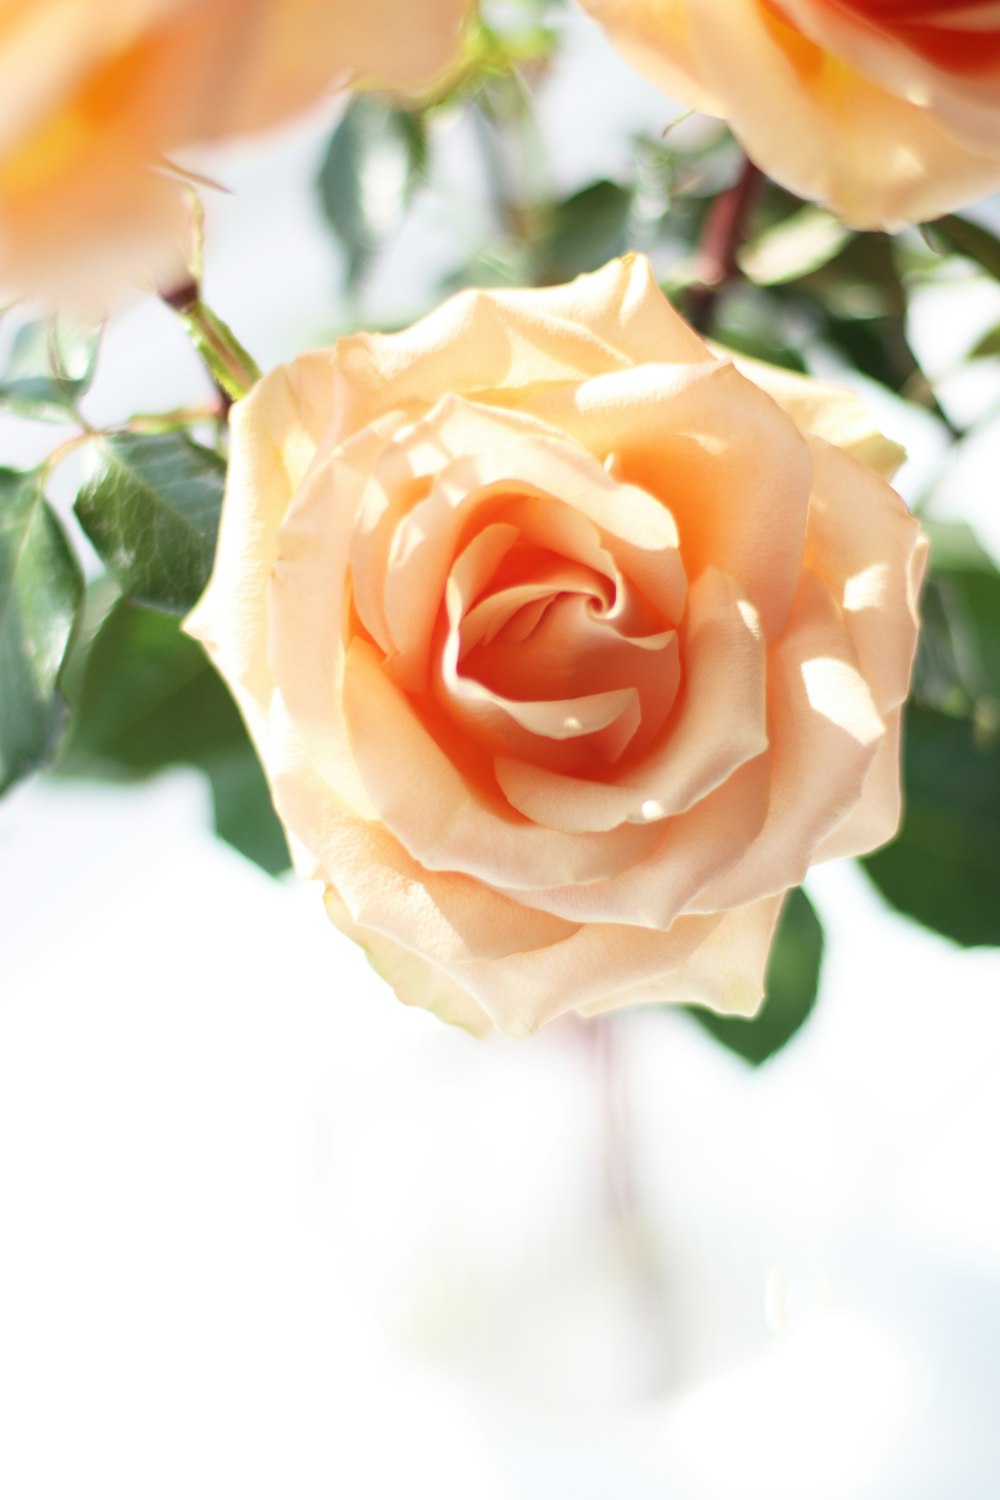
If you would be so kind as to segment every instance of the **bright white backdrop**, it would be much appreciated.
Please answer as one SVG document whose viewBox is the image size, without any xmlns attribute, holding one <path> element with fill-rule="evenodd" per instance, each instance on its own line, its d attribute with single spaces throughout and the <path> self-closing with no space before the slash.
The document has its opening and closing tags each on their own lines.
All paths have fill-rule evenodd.
<svg viewBox="0 0 1000 1500">
<path fill-rule="evenodd" d="M 0 807 L 3 981 L 0 996 L 0 1493 L 7 1499 L 261 1496 L 507 1500 L 647 1500 L 992 1500 L 1000 1488 L 1000 1214 L 995 1165 L 1000 1134 L 1000 954 L 958 951 L 886 912 L 853 867 L 820 870 L 810 888 L 828 928 L 828 955 L 817 1015 L 799 1038 L 759 1074 L 720 1053 L 684 1016 L 645 1011 L 618 1018 L 616 1083 L 628 1106 L 611 1129 L 614 1158 L 631 1179 L 626 1203 L 608 1198 L 609 1098 L 592 1031 L 568 1022 L 526 1043 L 477 1043 L 399 1005 L 322 915 L 317 892 L 290 882 L 272 883 L 209 835 L 207 792 L 192 772 L 134 789 L 29 784 Z M 213 204 L 208 295 L 266 366 L 337 323 L 335 262 L 307 195 L 327 122 L 318 118 L 221 164 L 237 194 Z M 664 102 L 614 65 L 583 24 L 545 105 L 566 188 L 624 164 L 630 126 L 662 127 Z M 113 324 L 90 414 L 97 420 L 190 400 L 200 377 L 169 315 L 147 302 Z M 439 194 L 383 267 L 370 301 L 405 315 L 420 305 L 452 240 L 455 204 Z M 940 369 L 991 310 L 980 287 L 957 286 L 943 308 L 922 302 L 917 332 Z M 987 448 L 965 460 L 948 502 L 1000 532 Z M 912 485 L 937 454 L 937 437 L 890 402 L 884 417 L 915 452 Z M 479 191 L 458 130 L 445 139 L 459 198 Z M 950 399 L 972 411 L 996 395 L 990 368 L 973 389 L 955 381 Z M 18 425 L 4 445 L 27 462 L 34 436 Z M 597 81 L 617 124 L 591 106 Z"/>
</svg>

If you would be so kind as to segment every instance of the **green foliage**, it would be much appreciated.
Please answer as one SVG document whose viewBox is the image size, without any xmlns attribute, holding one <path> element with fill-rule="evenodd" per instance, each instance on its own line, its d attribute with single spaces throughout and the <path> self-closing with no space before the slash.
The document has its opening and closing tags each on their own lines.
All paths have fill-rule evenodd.
<svg viewBox="0 0 1000 1500">
<path fill-rule="evenodd" d="M 970 352 L 970 359 L 990 358 L 1000 356 L 1000 324 L 986 332 L 976 343 Z"/>
<path fill-rule="evenodd" d="M 100 471 L 78 494 L 75 510 L 81 525 L 129 598 L 169 612 L 181 613 L 192 607 L 207 583 L 213 560 L 226 469 L 219 455 L 198 445 L 179 431 L 154 435 L 116 434 L 100 440 Z"/>
<path fill-rule="evenodd" d="M 907 711 L 904 762 L 905 819 L 898 839 L 864 861 L 867 872 L 885 897 L 900 911 L 963 945 L 1000 944 L 1000 738 L 995 724 L 989 733 L 980 732 L 972 718 L 952 716 L 912 703 Z"/>
<path fill-rule="evenodd" d="M 600 180 L 554 205 L 549 228 L 534 250 L 535 280 L 537 284 L 555 284 L 595 269 L 629 249 L 628 227 L 633 198 L 631 191 L 611 181 Z"/>
<path fill-rule="evenodd" d="M 755 1017 L 722 1016 L 700 1007 L 691 1007 L 689 1012 L 712 1037 L 751 1064 L 760 1065 L 782 1048 L 798 1031 L 811 1013 L 817 994 L 823 951 L 823 929 L 811 904 L 801 888 L 789 893 L 783 908 L 768 964 L 763 1006 Z"/>
<path fill-rule="evenodd" d="M 58 519 L 44 498 L 40 474 L 0 469 L 0 734 L 0 791 L 48 760 L 55 748 L 64 722 L 64 705 L 58 690 L 59 676 L 76 621 L 83 588 L 81 572 Z"/>
<path fill-rule="evenodd" d="M 921 600 L 922 630 L 914 677 L 914 696 L 919 703 L 953 714 L 970 717 L 985 725 L 1000 716 L 1000 574 L 967 525 L 928 522 L 933 562 Z"/>
<path fill-rule="evenodd" d="M 880 890 L 897 909 L 961 944 L 1000 944 L 1000 574 L 966 525 L 938 525 L 931 527 L 933 566 L 922 599 L 923 628 L 914 677 L 914 701 L 907 710 L 903 756 L 904 816 L 899 838 L 864 861 L 867 871 Z"/>
<path fill-rule="evenodd" d="M 100 337 L 96 332 L 80 330 L 54 320 L 40 320 L 24 324 L 15 335 L 6 369 L 0 379 L 0 407 L 35 419 L 65 422 L 72 419 L 78 401 L 90 384 L 96 365 Z"/>
<path fill-rule="evenodd" d="M 331 227 L 346 252 L 348 285 L 357 288 L 380 247 L 398 230 L 426 169 L 428 145 L 424 117 L 370 95 L 358 95 L 351 101 L 331 137 L 318 179 L 320 202 Z"/>
<path fill-rule="evenodd" d="M 80 678 L 72 725 L 57 767 L 63 774 L 108 779 L 144 777 L 178 764 L 194 765 L 208 775 L 214 796 L 217 831 L 240 851 L 273 874 L 288 867 L 288 849 L 272 807 L 265 780 L 235 704 L 199 646 L 181 633 L 178 621 L 166 615 L 120 600 L 109 612 L 91 644 Z"/>
<path fill-rule="evenodd" d="M 757 285 L 769 286 L 797 280 L 825 266 L 841 252 L 855 235 L 827 211 L 811 205 L 807 205 L 771 225 L 743 247 L 739 255 L 739 264 L 744 274 Z"/>
<path fill-rule="evenodd" d="M 957 215 L 948 215 L 933 222 L 925 231 L 931 244 L 960 255 L 976 264 L 994 279 L 1000 280 L 1000 240 L 985 227 Z"/>
</svg>

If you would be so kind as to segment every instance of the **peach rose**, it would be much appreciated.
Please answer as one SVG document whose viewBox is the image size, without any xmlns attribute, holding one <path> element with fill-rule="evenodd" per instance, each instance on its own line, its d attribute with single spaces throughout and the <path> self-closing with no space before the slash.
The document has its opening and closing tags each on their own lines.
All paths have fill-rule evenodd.
<svg viewBox="0 0 1000 1500">
<path fill-rule="evenodd" d="M 70 277 L 80 284 L 112 262 L 114 274 L 136 254 L 175 238 L 181 216 L 178 192 L 159 171 L 164 159 L 180 148 L 271 125 L 338 86 L 363 83 L 409 87 L 427 83 L 450 62 L 471 0 L 367 0 L 358 6 L 327 0 L 0 0 L 0 280 L 14 287 L 44 288 Z"/>
<path fill-rule="evenodd" d="M 893 227 L 934 217 L 1000 188 L 1000 4 L 995 0 L 580 0 L 607 31 L 626 59 L 674 98 L 727 120 L 753 160 L 775 179 L 799 195 L 826 203 L 853 227 Z"/>
<path fill-rule="evenodd" d="M 402 998 L 469 1026 L 521 1034 L 570 1009 L 587 1014 L 638 1000 L 695 1002 L 726 1012 L 752 1013 L 760 1001 L 767 950 L 784 895 L 816 860 L 869 850 L 892 835 L 898 819 L 898 729 L 917 633 L 915 598 L 924 551 L 917 526 L 883 477 L 900 453 L 877 434 L 854 396 L 774 369 L 717 356 L 669 307 L 643 258 L 628 257 L 565 287 L 460 295 L 406 332 L 356 336 L 274 371 L 234 411 L 230 469 L 214 576 L 186 628 L 204 643 L 245 714 L 301 871 L 324 882 L 329 916 L 362 945 Z"/>
</svg>

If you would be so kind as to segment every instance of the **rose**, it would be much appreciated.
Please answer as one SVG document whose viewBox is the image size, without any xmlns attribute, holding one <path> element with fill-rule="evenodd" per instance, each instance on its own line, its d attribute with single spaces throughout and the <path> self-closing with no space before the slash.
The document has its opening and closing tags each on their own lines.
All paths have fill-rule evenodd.
<svg viewBox="0 0 1000 1500">
<path fill-rule="evenodd" d="M 182 198 L 161 171 L 165 158 L 180 148 L 271 125 L 337 87 L 363 83 L 408 87 L 426 84 L 449 64 L 470 0 L 367 0 L 361 5 L 336 4 L 331 0 L 31 0 L 0 0 L 0 91 L 4 101 L 0 140 L 0 279 L 14 287 L 88 286 L 162 254 L 180 237 Z"/>
<path fill-rule="evenodd" d="M 990 0 L 749 0 L 581 0 L 630 62 L 673 97 L 727 120 L 753 160 L 775 179 L 799 195 L 824 202 L 854 227 L 894 227 L 936 216 L 1000 187 L 1000 6 Z"/>
<path fill-rule="evenodd" d="M 569 1009 L 587 1013 L 639 999 L 697 1002 L 725 1012 L 753 1012 L 781 899 L 815 860 L 868 850 L 892 835 L 898 816 L 898 730 L 916 637 L 915 598 L 924 551 L 915 522 L 881 476 L 899 459 L 852 395 L 769 367 L 717 357 L 668 305 L 643 258 L 629 257 L 572 284 L 543 290 L 461 294 L 405 333 L 352 336 L 273 372 L 234 410 L 230 467 L 214 576 L 186 628 L 206 645 L 242 708 L 302 872 L 324 881 L 329 916 L 361 944 L 401 997 L 468 1025 L 522 1033 Z"/>
</svg>

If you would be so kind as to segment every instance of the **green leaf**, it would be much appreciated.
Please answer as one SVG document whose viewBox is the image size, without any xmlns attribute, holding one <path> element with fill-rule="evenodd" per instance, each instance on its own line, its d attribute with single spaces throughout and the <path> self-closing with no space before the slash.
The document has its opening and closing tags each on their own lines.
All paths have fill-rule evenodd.
<svg viewBox="0 0 1000 1500">
<path fill-rule="evenodd" d="M 926 522 L 931 539 L 931 570 L 921 598 L 922 629 L 914 677 L 914 697 L 922 704 L 948 713 L 968 715 L 982 722 L 1000 716 L 1000 574 L 970 528 L 962 523 Z"/>
<path fill-rule="evenodd" d="M 194 766 L 207 773 L 213 792 L 217 833 L 272 874 L 289 867 L 287 845 L 271 804 L 266 782 L 238 710 L 199 646 L 181 633 L 178 622 L 171 617 L 121 601 L 108 614 L 93 643 L 83 672 L 72 724 L 58 767 L 62 774 L 109 779 L 144 777 L 181 763 Z"/>
<path fill-rule="evenodd" d="M 765 230 L 743 248 L 738 257 L 741 269 L 749 279 L 759 285 L 774 285 L 798 279 L 826 265 L 840 253 L 855 235 L 828 211 L 809 204 L 783 220 Z"/>
<path fill-rule="evenodd" d="M 559 283 L 600 267 L 628 249 L 628 225 L 633 199 L 632 192 L 611 181 L 601 179 L 554 205 L 551 225 L 537 248 L 537 265 L 536 280 L 541 284 Z"/>
<path fill-rule="evenodd" d="M 357 287 L 379 248 L 397 231 L 426 169 L 428 150 L 425 122 L 421 116 L 370 95 L 359 95 L 350 103 L 332 135 L 318 178 L 318 190 L 325 215 L 346 252 L 348 285 Z"/>
<path fill-rule="evenodd" d="M 59 521 L 44 498 L 39 474 L 0 469 L 0 792 L 33 769 L 45 763 L 55 749 L 66 712 L 58 688 L 59 675 L 74 628 L 83 589 L 82 575 Z"/>
<path fill-rule="evenodd" d="M 289 868 L 290 861 L 287 841 L 272 805 L 264 773 L 248 739 L 244 738 L 230 753 L 211 759 L 204 767 L 209 777 L 213 797 L 215 828 L 217 834 L 246 857 L 272 875 L 279 875 Z"/>
<path fill-rule="evenodd" d="M 873 882 L 896 909 L 963 945 L 1000 944 L 1000 724 L 985 727 L 968 717 L 956 717 L 912 703 L 907 711 L 904 750 L 904 819 L 898 839 L 862 862 Z"/>
<path fill-rule="evenodd" d="M 990 358 L 1000 356 L 1000 325 L 996 325 L 985 333 L 977 342 L 968 354 L 970 359 Z"/>
<path fill-rule="evenodd" d="M 1000 281 L 1000 242 L 995 235 L 982 226 L 956 215 L 948 215 L 925 227 L 925 232 L 933 243 L 973 261 L 995 279 Z"/>
<path fill-rule="evenodd" d="M 22 325 L 14 339 L 7 367 L 0 381 L 0 406 L 19 414 L 46 420 L 65 421 L 73 416 L 76 404 L 92 380 L 100 341 L 97 332 L 76 330 L 63 322 L 42 320 Z"/>
<path fill-rule="evenodd" d="M 718 1041 L 753 1065 L 760 1065 L 784 1046 L 805 1022 L 813 1007 L 817 994 L 823 951 L 823 930 L 811 904 L 800 888 L 789 893 L 784 906 L 768 962 L 763 1006 L 755 1017 L 722 1016 L 701 1007 L 689 1007 L 689 1014 Z"/>
<path fill-rule="evenodd" d="M 719 302 L 713 324 L 713 338 L 726 348 L 766 362 L 803 373 L 807 373 L 807 366 L 802 356 L 802 320 L 789 312 L 783 296 L 773 291 L 738 285 Z"/>
<path fill-rule="evenodd" d="M 168 612 L 183 613 L 193 606 L 207 583 L 213 561 L 226 467 L 217 454 L 196 444 L 179 431 L 153 435 L 119 434 L 100 440 L 100 472 L 79 492 L 75 508 L 82 527 L 126 594 L 134 600 Z"/>
</svg>

